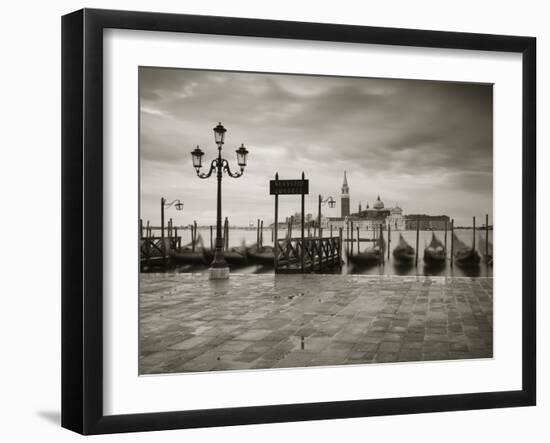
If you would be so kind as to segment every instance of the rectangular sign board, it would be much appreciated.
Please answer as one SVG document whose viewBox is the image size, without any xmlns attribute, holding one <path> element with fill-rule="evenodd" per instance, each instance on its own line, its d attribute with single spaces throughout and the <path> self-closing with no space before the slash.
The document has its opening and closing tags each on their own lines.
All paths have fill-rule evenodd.
<svg viewBox="0 0 550 443">
<path fill-rule="evenodd" d="M 296 194 L 300 195 L 305 194 L 306 196 L 309 192 L 309 180 L 296 179 L 298 180 L 270 180 L 270 195 L 291 195 Z"/>
</svg>

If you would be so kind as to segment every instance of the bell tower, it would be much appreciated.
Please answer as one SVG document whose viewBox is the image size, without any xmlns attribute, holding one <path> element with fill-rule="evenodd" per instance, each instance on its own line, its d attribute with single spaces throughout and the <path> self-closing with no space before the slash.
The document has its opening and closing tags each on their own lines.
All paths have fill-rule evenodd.
<svg viewBox="0 0 550 443">
<path fill-rule="evenodd" d="M 349 187 L 347 181 L 347 174 L 345 170 L 344 173 L 344 178 L 341 190 L 341 217 L 343 218 L 350 215 L 350 204 Z"/>
</svg>

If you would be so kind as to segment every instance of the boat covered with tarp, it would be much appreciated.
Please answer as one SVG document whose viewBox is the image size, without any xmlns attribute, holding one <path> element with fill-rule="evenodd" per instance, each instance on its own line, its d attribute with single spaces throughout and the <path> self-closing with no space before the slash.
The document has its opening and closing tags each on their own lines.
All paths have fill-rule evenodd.
<svg viewBox="0 0 550 443">
<path fill-rule="evenodd" d="M 473 247 L 468 246 L 462 241 L 453 233 L 454 261 L 458 266 L 466 267 L 479 266 L 481 259 L 479 254 L 477 250 Z"/>
<path fill-rule="evenodd" d="M 259 246 L 255 244 L 246 248 L 246 253 L 249 263 L 264 265 L 274 265 L 274 248 L 271 246 Z"/>
<path fill-rule="evenodd" d="M 435 235 L 435 233 L 432 233 L 432 238 L 430 243 L 424 250 L 424 261 L 429 264 L 441 264 L 445 263 L 446 259 L 446 250 L 444 245 Z"/>
<path fill-rule="evenodd" d="M 398 244 L 393 251 L 393 256 L 396 261 L 409 263 L 415 260 L 415 251 L 413 247 L 409 245 L 402 235 L 403 234 L 399 234 L 399 239 Z"/>
<path fill-rule="evenodd" d="M 386 246 L 385 240 L 383 236 L 382 230 L 379 237 L 374 241 L 373 247 L 367 248 L 363 251 L 354 255 L 348 254 L 348 259 L 352 264 L 360 266 L 362 265 L 379 264 L 384 261 L 384 257 Z"/>
</svg>

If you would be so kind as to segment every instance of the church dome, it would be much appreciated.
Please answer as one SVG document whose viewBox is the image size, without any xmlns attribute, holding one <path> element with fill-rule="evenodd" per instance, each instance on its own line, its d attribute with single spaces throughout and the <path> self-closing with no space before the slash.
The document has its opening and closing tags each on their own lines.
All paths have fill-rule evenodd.
<svg viewBox="0 0 550 443">
<path fill-rule="evenodd" d="M 376 209 L 383 209 L 384 207 L 384 203 L 380 200 L 380 196 L 378 196 L 376 201 L 373 206 L 375 210 Z"/>
<path fill-rule="evenodd" d="M 391 213 L 394 214 L 402 214 L 402 210 L 397 204 L 395 207 L 391 209 Z"/>
</svg>

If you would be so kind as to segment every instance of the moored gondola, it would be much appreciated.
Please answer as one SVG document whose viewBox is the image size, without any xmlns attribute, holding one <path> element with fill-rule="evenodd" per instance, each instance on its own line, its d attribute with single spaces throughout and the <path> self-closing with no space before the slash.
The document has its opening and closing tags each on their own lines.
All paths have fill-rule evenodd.
<svg viewBox="0 0 550 443">
<path fill-rule="evenodd" d="M 480 256 L 476 249 L 468 246 L 457 237 L 456 234 L 453 234 L 454 250 L 454 261 L 458 266 L 465 267 L 470 267 L 479 266 L 480 262 Z"/>
<path fill-rule="evenodd" d="M 348 261 L 356 266 L 366 266 L 383 263 L 384 259 L 386 243 L 381 229 L 380 236 L 376 240 L 373 247 L 368 248 L 361 252 L 357 254 L 353 255 L 348 255 Z"/>
<path fill-rule="evenodd" d="M 246 248 L 246 253 L 247 259 L 249 263 L 258 264 L 265 266 L 274 265 L 274 252 L 273 247 L 269 246 L 262 246 L 258 249 L 257 244 Z"/>
<path fill-rule="evenodd" d="M 246 249 L 242 247 L 233 247 L 228 250 L 224 251 L 223 254 L 225 261 L 230 265 L 235 267 L 240 266 L 244 266 L 248 264 L 247 258 Z M 204 249 L 203 252 L 205 259 L 207 263 L 211 263 L 214 257 L 214 251 L 210 249 Z"/>
<path fill-rule="evenodd" d="M 435 265 L 440 264 L 444 264 L 446 260 L 446 251 L 443 243 L 438 239 L 436 237 L 434 233 L 432 233 L 432 238 L 430 244 L 425 248 L 424 253 L 424 260 L 427 264 L 431 264 Z"/>
<path fill-rule="evenodd" d="M 408 244 L 401 234 L 399 234 L 399 241 L 397 247 L 393 251 L 393 256 L 396 261 L 404 263 L 412 263 L 415 258 L 415 251 L 413 247 Z"/>
<path fill-rule="evenodd" d="M 175 263 L 180 264 L 191 264 L 195 265 L 200 264 L 207 264 L 203 252 L 202 239 L 200 235 L 199 235 L 195 243 L 195 248 L 193 248 L 192 242 L 176 250 L 171 251 L 169 255 Z"/>
<path fill-rule="evenodd" d="M 183 249 L 178 251 L 173 251 L 170 255 L 174 262 L 180 264 L 207 264 L 202 249 L 198 251 L 186 250 Z"/>
<path fill-rule="evenodd" d="M 479 234 L 478 236 L 478 240 L 479 248 L 483 256 L 483 258 L 484 262 L 490 265 L 494 264 L 493 263 L 493 246 L 492 242 L 487 240 L 486 237 Z"/>
</svg>

